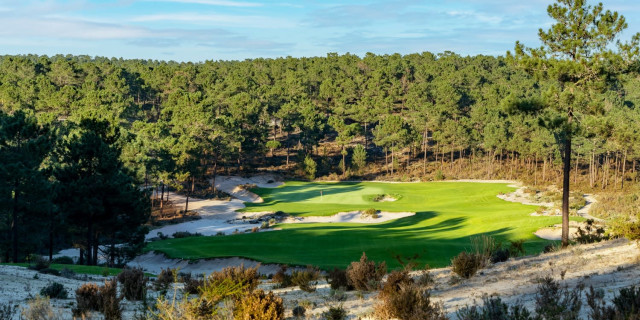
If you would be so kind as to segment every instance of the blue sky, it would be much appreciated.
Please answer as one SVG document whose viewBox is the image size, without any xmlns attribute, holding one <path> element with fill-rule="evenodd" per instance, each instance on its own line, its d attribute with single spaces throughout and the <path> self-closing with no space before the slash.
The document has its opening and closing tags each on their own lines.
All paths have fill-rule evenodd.
<svg viewBox="0 0 640 320">
<path fill-rule="evenodd" d="M 363 54 L 370 52 L 380 54 L 452 51 L 464 55 L 504 55 L 507 50 L 512 50 L 517 39 L 529 46 L 537 45 L 537 29 L 547 28 L 551 22 L 546 13 L 546 8 L 553 0 L 483 0 L 367 1 L 337 1 L 285 0 L 265 1 L 243 0 L 0 0 L 0 54 L 65 54 L 184 61 L 225 60 L 238 60 L 261 57 L 306 56 L 324 56 L 329 52 Z M 640 4 L 635 0 L 602 0 L 606 9 L 616 10 L 626 16 L 629 27 L 624 34 L 628 37 L 640 30 Z"/>
</svg>

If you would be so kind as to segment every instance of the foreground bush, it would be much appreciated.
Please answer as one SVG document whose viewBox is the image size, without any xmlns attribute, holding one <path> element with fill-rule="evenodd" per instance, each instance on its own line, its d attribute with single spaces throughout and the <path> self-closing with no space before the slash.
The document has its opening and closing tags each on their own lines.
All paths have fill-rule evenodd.
<svg viewBox="0 0 640 320">
<path fill-rule="evenodd" d="M 591 286 L 590 289 L 587 293 L 587 302 L 591 310 L 590 309 L 589 315 L 591 319 L 614 320 L 633 320 L 640 319 L 640 288 L 633 287 L 629 288 L 622 288 L 616 296 L 614 297 L 612 305 L 607 305 L 604 301 L 604 292 L 602 289 L 596 290 Z"/>
<path fill-rule="evenodd" d="M 461 277 L 467 279 L 471 278 L 480 269 L 485 265 L 486 258 L 483 254 L 474 253 L 463 251 L 457 256 L 452 259 L 452 271 Z"/>
<path fill-rule="evenodd" d="M 42 296 L 54 299 L 66 299 L 68 296 L 68 290 L 61 284 L 57 282 L 54 282 L 41 289 L 40 294 Z"/>
<path fill-rule="evenodd" d="M 209 276 L 208 281 L 216 282 L 220 282 L 225 279 L 227 279 L 234 283 L 241 284 L 247 291 L 251 292 L 257 287 L 258 283 L 259 275 L 258 273 L 259 265 L 249 268 L 245 268 L 243 264 L 235 267 L 229 267 L 225 268 L 221 271 L 213 273 Z"/>
<path fill-rule="evenodd" d="M 22 320 L 62 320 L 63 318 L 60 311 L 56 310 L 51 306 L 50 299 L 47 297 L 36 296 L 33 300 L 28 301 L 27 306 L 22 308 L 21 317 Z"/>
<path fill-rule="evenodd" d="M 12 320 L 17 311 L 17 307 L 13 304 L 14 303 L 10 301 L 8 302 L 0 303 L 0 320 Z"/>
<path fill-rule="evenodd" d="M 369 261 L 364 251 L 359 261 L 351 263 L 347 269 L 346 273 L 347 273 L 348 284 L 358 290 L 369 291 L 376 290 L 380 281 L 386 273 L 386 264 L 384 261 L 377 266 L 374 261 Z"/>
<path fill-rule="evenodd" d="M 117 277 L 118 282 L 122 284 L 122 292 L 125 298 L 130 301 L 136 301 L 143 300 L 145 296 L 146 287 L 148 279 L 140 268 L 128 268 L 123 270 Z"/>
<path fill-rule="evenodd" d="M 167 290 L 170 285 L 174 282 L 176 275 L 176 271 L 177 270 L 168 268 L 166 269 L 161 269 L 161 270 L 153 284 L 155 290 L 158 291 L 162 291 Z"/>
<path fill-rule="evenodd" d="M 481 307 L 477 306 L 466 307 L 459 310 L 456 313 L 458 320 L 534 320 L 529 311 L 525 308 L 517 305 L 510 307 L 498 297 L 490 297 L 485 296 L 483 299 L 483 304 Z"/>
<path fill-rule="evenodd" d="M 299 271 L 295 269 L 292 273 L 291 278 L 291 283 L 296 286 L 297 286 L 302 290 L 306 292 L 314 292 L 316 289 L 317 280 L 319 279 L 320 275 L 319 270 L 313 267 L 309 266 L 304 270 Z"/>
<path fill-rule="evenodd" d="M 282 265 L 277 272 L 273 275 L 272 280 L 273 283 L 277 284 L 279 288 L 284 288 L 288 287 L 292 285 L 291 276 L 291 275 L 287 273 L 287 271 L 288 267 L 286 265 Z"/>
<path fill-rule="evenodd" d="M 234 319 L 251 320 L 279 320 L 284 319 L 284 308 L 283 299 L 270 292 L 266 294 L 262 290 L 258 290 L 245 296 L 239 301 L 236 304 L 234 312 Z"/>
<path fill-rule="evenodd" d="M 122 320 L 122 311 L 121 302 L 122 298 L 117 296 L 117 283 L 116 279 L 111 279 L 113 280 L 105 281 L 104 285 L 100 287 L 99 291 L 99 295 L 101 304 L 99 310 L 99 311 L 103 313 L 105 320 Z"/>
<path fill-rule="evenodd" d="M 74 315 L 80 317 L 84 315 L 89 311 L 100 311 L 102 303 L 100 296 L 100 290 L 97 284 L 93 283 L 86 283 L 82 285 L 75 291 L 76 295 L 76 308 L 74 311 Z"/>
<path fill-rule="evenodd" d="M 541 317 L 545 319 L 560 319 L 564 320 L 579 319 L 579 313 L 582 305 L 581 298 L 581 293 L 583 288 L 579 286 L 571 290 L 564 286 L 564 287 L 550 277 L 546 277 L 539 280 L 540 281 L 535 298 L 535 312 Z"/>
<path fill-rule="evenodd" d="M 331 307 L 326 311 L 322 313 L 322 318 L 326 320 L 342 320 L 346 319 L 347 314 L 342 305 L 338 306 L 333 306 Z"/>
<path fill-rule="evenodd" d="M 349 283 L 346 270 L 342 269 L 335 268 L 329 272 L 327 279 L 331 289 L 336 290 L 354 290 L 353 286 L 349 285 Z"/>
<path fill-rule="evenodd" d="M 400 276 L 395 283 L 384 290 L 378 295 L 378 303 L 375 308 L 376 318 L 381 319 L 421 320 L 445 320 L 447 319 L 441 305 L 433 303 L 430 299 L 430 292 L 428 288 L 417 286 L 413 281 L 408 282 Z"/>
</svg>

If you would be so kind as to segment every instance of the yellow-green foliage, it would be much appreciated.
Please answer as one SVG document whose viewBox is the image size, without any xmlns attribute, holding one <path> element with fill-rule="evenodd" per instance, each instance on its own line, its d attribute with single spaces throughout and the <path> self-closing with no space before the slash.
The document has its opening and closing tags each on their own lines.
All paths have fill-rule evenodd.
<svg viewBox="0 0 640 320">
<path fill-rule="evenodd" d="M 234 311 L 234 319 L 243 320 L 279 320 L 284 319 L 284 310 L 283 299 L 274 295 L 272 291 L 266 294 L 263 290 L 258 290 L 245 296 L 239 301 L 236 303 L 236 307 Z"/>
<path fill-rule="evenodd" d="M 42 297 L 38 295 L 33 299 L 28 302 L 26 308 L 22 308 L 21 319 L 28 320 L 61 320 L 62 316 L 60 312 L 52 307 L 50 303 L 50 299 L 47 297 Z"/>
</svg>

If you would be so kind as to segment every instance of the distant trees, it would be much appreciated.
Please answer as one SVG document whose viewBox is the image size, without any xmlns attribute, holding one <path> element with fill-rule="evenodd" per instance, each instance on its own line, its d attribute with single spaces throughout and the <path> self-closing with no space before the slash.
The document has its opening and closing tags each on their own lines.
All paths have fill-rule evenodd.
<svg viewBox="0 0 640 320">
<path fill-rule="evenodd" d="M 544 126 L 556 133 L 558 143 L 562 145 L 563 169 L 563 183 L 562 212 L 563 219 L 562 236 L 562 245 L 567 247 L 569 232 L 569 189 L 573 138 L 581 129 L 580 123 L 588 114 L 604 117 L 607 112 L 599 102 L 599 95 L 606 94 L 606 90 L 618 90 L 622 88 L 620 78 L 622 74 L 629 72 L 631 67 L 636 67 L 639 51 L 640 33 L 633 36 L 632 41 L 628 43 L 616 42 L 619 35 L 627 26 L 624 17 L 615 12 L 605 11 L 601 2 L 593 7 L 586 4 L 586 0 L 559 0 L 547 8 L 550 17 L 556 21 L 547 32 L 540 29 L 539 36 L 543 44 L 540 48 L 527 48 L 516 42 L 515 59 L 526 71 L 547 82 L 548 86 L 543 94 L 544 100 L 538 111 L 544 122 Z"/>
</svg>

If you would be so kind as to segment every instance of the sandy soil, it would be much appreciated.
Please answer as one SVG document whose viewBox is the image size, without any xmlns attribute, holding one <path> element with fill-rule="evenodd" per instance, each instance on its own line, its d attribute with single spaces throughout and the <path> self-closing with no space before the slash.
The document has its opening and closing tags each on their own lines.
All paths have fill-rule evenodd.
<svg viewBox="0 0 640 320">
<path fill-rule="evenodd" d="M 549 276 L 571 287 L 581 284 L 604 290 L 608 300 L 621 288 L 640 284 L 640 251 L 636 243 L 621 239 L 594 244 L 574 246 L 562 251 L 514 259 L 486 267 L 470 280 L 459 280 L 449 268 L 434 269 L 430 271 L 435 280 L 432 295 L 435 301 L 442 302 L 451 319 L 455 319 L 455 311 L 467 305 L 481 302 L 483 294 L 498 295 L 507 303 L 520 303 L 533 310 L 536 289 L 538 285 L 536 279 Z M 100 283 L 104 280 L 101 276 L 85 280 L 76 280 L 41 274 L 35 279 L 36 272 L 24 268 L 9 266 L 0 266 L 0 303 L 10 302 L 23 306 L 27 299 L 38 293 L 41 288 L 54 281 L 62 283 L 70 292 L 70 299 L 52 300 L 53 304 L 62 310 L 68 320 L 75 302 L 73 291 L 85 281 Z M 319 315 L 329 307 L 342 304 L 349 314 L 349 319 L 368 318 L 373 309 L 376 293 L 346 292 L 346 301 L 338 302 L 331 298 L 329 288 L 325 281 L 320 281 L 316 292 L 312 293 L 303 292 L 296 287 L 281 289 L 275 287 L 265 279 L 259 287 L 273 292 L 284 298 L 287 316 L 291 317 L 291 310 L 297 305 L 307 303 L 315 306 L 306 312 L 310 319 L 319 319 Z M 140 303 L 125 302 L 125 318 L 130 319 L 136 310 L 140 310 Z M 582 317 L 586 319 L 588 308 L 584 302 Z M 158 293 L 151 290 L 150 297 L 156 297 Z"/>
</svg>

